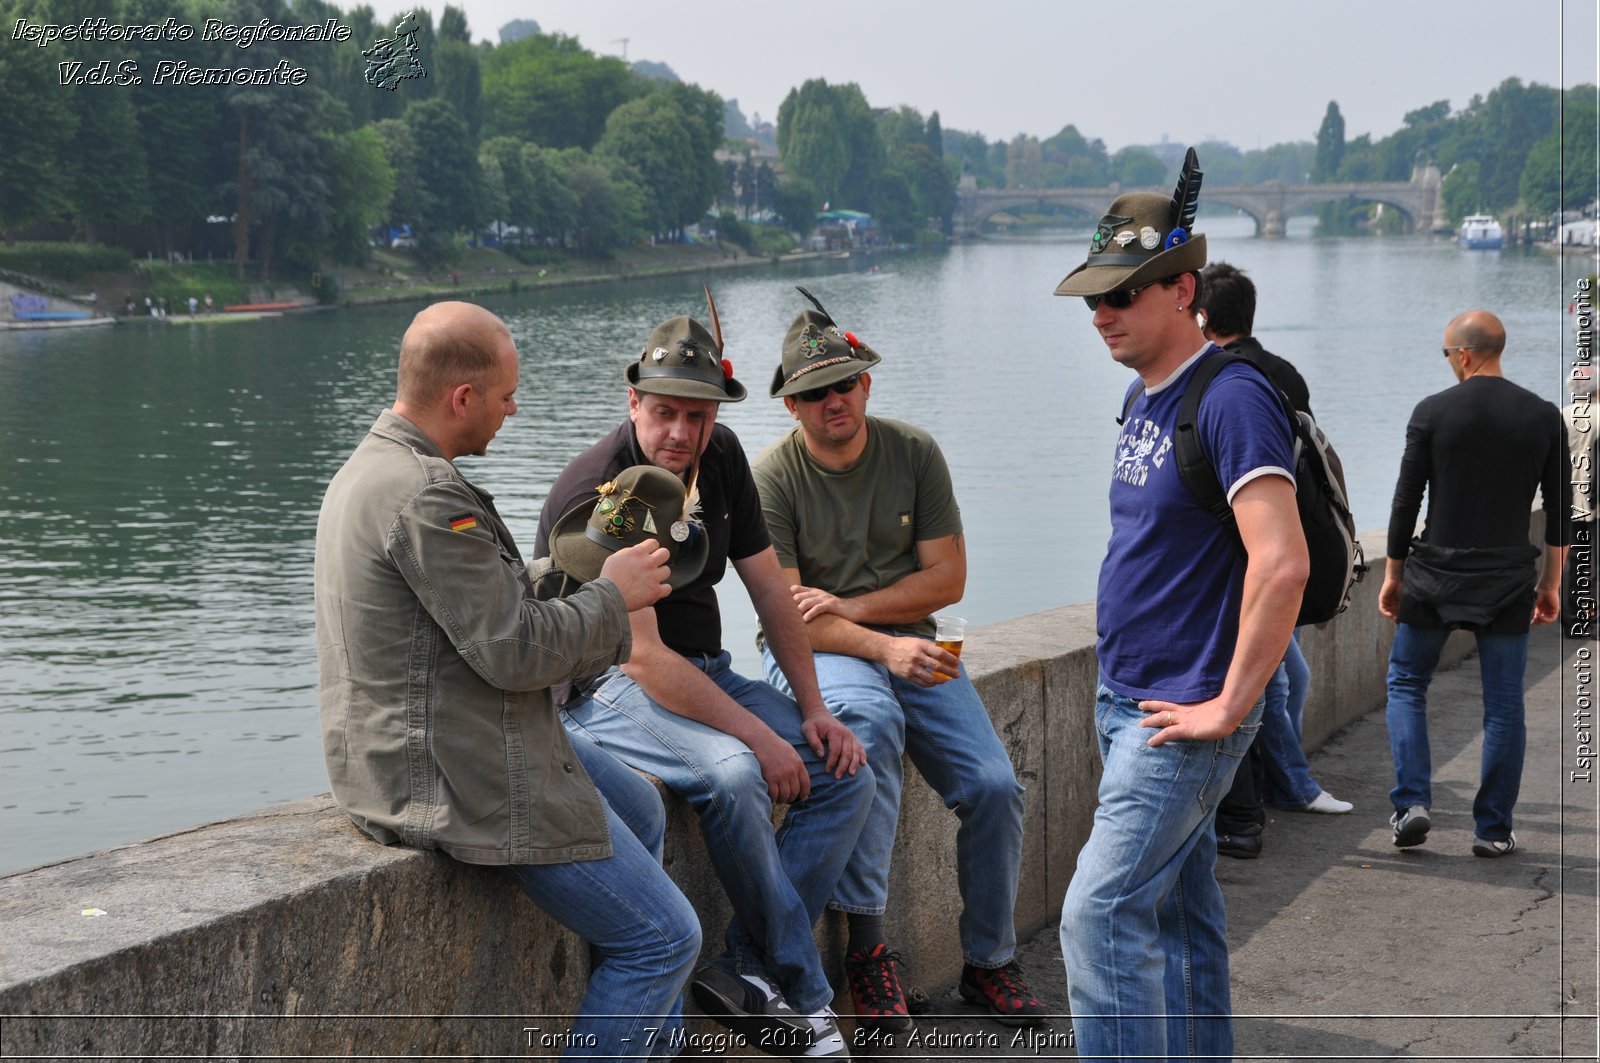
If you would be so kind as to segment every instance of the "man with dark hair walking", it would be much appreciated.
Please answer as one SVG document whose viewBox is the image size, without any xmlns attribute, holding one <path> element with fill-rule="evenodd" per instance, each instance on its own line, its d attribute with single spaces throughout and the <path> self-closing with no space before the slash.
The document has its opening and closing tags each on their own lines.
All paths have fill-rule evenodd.
<svg viewBox="0 0 1600 1063">
<path fill-rule="evenodd" d="M 1333 797 L 1312 778 L 1301 742 L 1302 713 L 1311 675 L 1296 638 L 1292 637 L 1282 662 L 1267 685 L 1261 729 L 1218 812 L 1218 854 L 1247 859 L 1261 854 L 1267 804 L 1293 811 L 1335 814 L 1350 813 L 1353 804 Z M 1310 414 L 1309 389 L 1300 372 L 1288 361 L 1268 351 L 1252 335 L 1257 299 L 1256 287 L 1247 274 L 1227 262 L 1213 262 L 1202 271 L 1202 295 L 1197 307 L 1203 318 L 1203 333 L 1210 341 L 1251 361 L 1289 400 L 1294 409 Z"/>
</svg>

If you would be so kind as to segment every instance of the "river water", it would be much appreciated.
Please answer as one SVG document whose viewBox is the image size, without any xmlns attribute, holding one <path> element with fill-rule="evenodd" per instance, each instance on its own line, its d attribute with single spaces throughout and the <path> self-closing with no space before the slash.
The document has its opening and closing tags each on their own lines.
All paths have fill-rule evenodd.
<svg viewBox="0 0 1600 1063">
<path fill-rule="evenodd" d="M 327 790 L 318 735 L 311 594 L 312 535 L 323 486 L 392 395 L 397 342 L 417 306 L 387 306 L 226 325 L 166 327 L 150 324 L 0 335 L 0 874 Z M 829 260 L 714 279 L 730 358 L 752 397 L 721 412 L 753 454 L 791 424 L 781 403 L 765 398 L 784 329 L 803 304 L 792 285 L 804 282 L 839 321 L 881 352 L 871 410 L 928 426 L 947 453 L 966 524 L 970 562 L 962 614 L 976 625 L 1091 599 L 1108 529 L 1105 503 L 1119 402 L 1131 375 L 1109 359 L 1080 300 L 1051 298 L 1052 287 L 1084 253 L 1088 231 L 1065 240 L 972 243 L 941 255 Z M 1453 382 L 1439 349 L 1444 324 L 1459 310 L 1482 305 L 1508 325 L 1507 376 L 1557 402 L 1572 349 L 1567 315 L 1578 262 L 1528 253 L 1463 252 L 1442 238 L 1314 240 L 1302 221 L 1281 241 L 1254 240 L 1246 217 L 1203 218 L 1212 253 L 1250 271 L 1261 293 L 1255 332 L 1267 348 L 1296 362 L 1311 387 L 1314 409 L 1344 458 L 1360 527 L 1384 526 L 1407 417 L 1416 400 Z M 463 460 L 468 476 L 490 489 L 526 551 L 546 489 L 568 459 L 626 415 L 622 372 L 659 319 L 704 310 L 697 277 L 491 297 L 485 303 L 508 320 L 524 359 L 519 407 L 485 457 Z M 739 666 L 755 672 L 752 612 L 735 576 L 721 586 L 727 641 Z"/>
</svg>

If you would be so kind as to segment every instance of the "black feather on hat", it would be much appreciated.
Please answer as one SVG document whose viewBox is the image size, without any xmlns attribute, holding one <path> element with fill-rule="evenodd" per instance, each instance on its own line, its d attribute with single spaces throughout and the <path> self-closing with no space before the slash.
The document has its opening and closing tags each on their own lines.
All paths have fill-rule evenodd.
<svg viewBox="0 0 1600 1063">
<path fill-rule="evenodd" d="M 805 288 L 796 287 L 816 309 L 802 311 L 791 324 L 783 342 L 781 363 L 774 373 L 770 394 L 775 399 L 840 381 L 871 368 L 881 362 L 881 357 L 851 333 L 841 330 L 816 297 Z"/>
</svg>

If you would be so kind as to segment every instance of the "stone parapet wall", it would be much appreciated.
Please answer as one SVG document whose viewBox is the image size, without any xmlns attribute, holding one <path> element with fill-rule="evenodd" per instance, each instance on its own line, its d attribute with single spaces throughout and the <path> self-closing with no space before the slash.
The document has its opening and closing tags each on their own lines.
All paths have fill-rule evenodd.
<svg viewBox="0 0 1600 1063">
<path fill-rule="evenodd" d="M 534 907 L 494 869 L 461 865 L 437 854 L 380 846 L 362 837 L 326 795 L 0 878 L 0 1057 L 339 1055 L 540 1055 L 541 1037 L 560 1036 L 563 1024 L 538 1017 L 573 1013 L 583 992 L 587 960 L 585 945 Z M 963 657 L 1026 786 L 1024 854 L 1016 921 L 1021 938 L 1053 922 L 1094 811 L 1099 765 L 1091 711 L 1096 679 L 1093 606 L 1081 603 L 972 630 Z M 909 770 L 891 884 L 890 937 L 924 986 L 948 985 L 960 974 L 954 814 Z M 1359 587 L 1352 609 L 1324 628 L 1301 633 L 1313 678 L 1303 731 L 1310 747 L 1380 704 L 1392 626 L 1376 614 L 1380 570 Z M 666 857 L 668 870 L 701 912 L 708 950 L 718 948 L 729 911 L 687 807 L 673 802 Z M 842 919 L 830 913 L 817 935 L 841 986 Z M 1364 536 L 1368 557 L 1383 558 L 1382 534 Z M 1471 645 L 1465 635 L 1452 638 L 1446 654 L 1458 659 Z"/>
</svg>

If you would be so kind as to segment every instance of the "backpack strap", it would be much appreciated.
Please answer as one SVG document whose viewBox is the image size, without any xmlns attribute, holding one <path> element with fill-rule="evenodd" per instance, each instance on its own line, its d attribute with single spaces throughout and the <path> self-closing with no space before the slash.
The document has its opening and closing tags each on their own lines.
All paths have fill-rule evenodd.
<svg viewBox="0 0 1600 1063">
<path fill-rule="evenodd" d="M 1225 526 L 1241 556 L 1246 554 L 1233 511 L 1198 432 L 1198 415 L 1201 402 L 1207 389 L 1215 377 L 1228 365 L 1236 362 L 1251 365 L 1259 374 L 1259 369 L 1243 355 L 1220 348 L 1202 360 L 1194 370 L 1179 405 L 1178 421 L 1174 434 L 1174 453 L 1181 482 L 1195 500 Z M 1260 374 L 1275 397 L 1286 418 L 1292 437 L 1298 437 L 1298 420 L 1286 397 L 1264 374 Z"/>
</svg>

